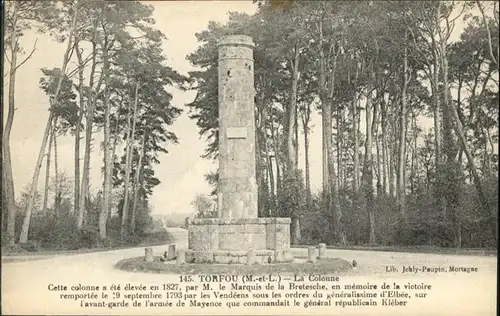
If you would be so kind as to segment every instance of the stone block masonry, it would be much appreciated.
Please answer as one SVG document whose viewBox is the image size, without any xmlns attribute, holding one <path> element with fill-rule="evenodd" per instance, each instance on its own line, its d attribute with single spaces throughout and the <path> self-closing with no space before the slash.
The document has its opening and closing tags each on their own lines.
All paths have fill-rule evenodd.
<svg viewBox="0 0 500 316">
<path fill-rule="evenodd" d="M 253 41 L 250 37 L 241 35 L 230 35 L 222 38 L 219 43 L 218 77 L 219 81 L 218 95 L 219 109 L 219 165 L 218 200 L 218 218 L 196 219 L 189 224 L 189 248 L 185 253 L 186 263 L 247 263 L 248 250 L 253 249 L 255 253 L 255 263 L 281 262 L 290 261 L 290 218 L 258 218 L 258 191 L 256 179 L 255 124 Z"/>
<path fill-rule="evenodd" d="M 219 154 L 218 217 L 223 218 L 258 218 L 256 173 L 255 152 L 255 121 L 253 57 L 253 44 L 252 39 L 246 36 L 233 35 L 222 38 L 218 45 L 219 49 L 218 71 L 219 85 L 218 97 L 219 105 Z"/>
</svg>

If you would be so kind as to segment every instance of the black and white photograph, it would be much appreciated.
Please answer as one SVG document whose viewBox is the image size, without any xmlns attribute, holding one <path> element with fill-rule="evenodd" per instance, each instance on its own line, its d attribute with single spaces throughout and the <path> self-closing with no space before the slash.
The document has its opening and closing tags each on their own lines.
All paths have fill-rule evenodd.
<svg viewBox="0 0 500 316">
<path fill-rule="evenodd" d="M 2 5 L 3 59 L 2 118 L 1 315 L 465 315 L 492 316 L 497 314 L 498 178 L 499 164 L 499 3 L 495 1 L 283 0 L 112 1 L 108 0 L 3 0 Z"/>
</svg>

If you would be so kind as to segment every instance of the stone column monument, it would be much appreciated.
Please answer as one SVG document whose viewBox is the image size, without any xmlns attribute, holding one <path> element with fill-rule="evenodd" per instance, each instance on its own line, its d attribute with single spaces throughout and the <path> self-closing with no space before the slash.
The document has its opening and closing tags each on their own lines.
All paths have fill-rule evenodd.
<svg viewBox="0 0 500 316">
<path fill-rule="evenodd" d="M 250 37 L 241 35 L 230 35 L 222 38 L 218 44 L 219 54 L 218 66 L 219 128 L 219 172 L 218 195 L 218 218 L 194 219 L 189 226 L 189 248 L 186 252 L 186 263 L 246 263 L 248 250 L 255 254 L 257 263 L 282 262 L 291 260 L 290 249 L 290 218 L 258 218 L 258 191 L 256 179 L 255 124 L 253 42 Z"/>
<path fill-rule="evenodd" d="M 255 163 L 255 117 L 254 94 L 253 51 L 254 45 L 250 37 L 244 36 L 229 36 L 222 39 L 219 44 L 218 76 L 219 80 L 218 96 L 219 104 L 219 172 L 218 195 L 218 216 L 222 218 L 257 218 L 257 189 Z"/>
</svg>

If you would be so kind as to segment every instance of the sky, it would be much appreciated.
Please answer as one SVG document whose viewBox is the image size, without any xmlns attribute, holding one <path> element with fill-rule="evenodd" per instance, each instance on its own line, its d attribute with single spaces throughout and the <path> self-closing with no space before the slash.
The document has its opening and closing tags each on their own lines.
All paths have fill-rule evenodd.
<svg viewBox="0 0 500 316">
<path fill-rule="evenodd" d="M 35 165 L 48 115 L 48 98 L 39 87 L 39 80 L 41 76 L 41 68 L 61 67 L 62 59 L 66 44 L 59 44 L 47 35 L 39 34 L 28 30 L 19 43 L 28 53 L 35 44 L 36 50 L 33 55 L 17 72 L 15 98 L 15 117 L 11 137 L 11 150 L 16 200 L 32 181 Z M 179 145 L 168 145 L 169 153 L 160 155 L 160 164 L 154 167 L 161 184 L 154 189 L 151 206 L 153 213 L 160 214 L 194 212 L 190 204 L 197 193 L 206 194 L 212 190 L 204 178 L 204 174 L 217 168 L 213 162 L 199 157 L 204 153 L 205 141 L 200 137 L 194 120 L 189 119 L 186 104 L 192 101 L 196 92 L 184 92 L 174 88 L 170 90 L 173 95 L 173 104 L 185 111 L 170 128 L 176 133 L 179 139 Z M 211 20 L 223 23 L 228 19 L 227 12 L 236 11 L 252 14 L 256 11 L 256 5 L 249 1 L 152 1 L 147 3 L 153 5 L 155 9 L 153 15 L 158 29 L 165 33 L 168 39 L 163 46 L 170 67 L 184 74 L 193 69 L 185 57 L 196 49 L 198 45 L 195 34 L 202 31 Z M 74 139 L 70 137 L 58 137 L 58 163 L 60 171 L 72 177 L 74 168 Z M 91 160 L 91 190 L 95 191 L 102 183 L 101 169 L 102 156 L 98 151 L 100 139 L 96 138 Z M 38 188 L 43 189 L 45 164 L 38 180 Z M 4 93 L 4 119 L 7 112 L 7 93 Z M 4 92 L 8 91 L 8 84 L 4 83 Z M 74 69 L 75 65 L 70 64 L 68 69 Z M 18 60 L 23 60 L 26 56 L 21 56 Z"/>
<path fill-rule="evenodd" d="M 66 44 L 58 44 L 49 36 L 28 31 L 22 39 L 20 44 L 28 53 L 36 42 L 36 50 L 32 57 L 17 71 L 15 118 L 11 138 L 11 149 L 16 199 L 32 180 L 35 165 L 48 115 L 48 99 L 38 84 L 42 68 L 61 67 L 62 59 Z M 185 92 L 174 88 L 170 90 L 173 95 L 173 105 L 185 110 L 171 127 L 171 131 L 176 133 L 179 139 L 179 145 L 168 145 L 169 153 L 160 155 L 160 164 L 155 166 L 155 172 L 161 183 L 154 191 L 151 201 L 153 214 L 188 213 L 195 211 L 190 204 L 196 194 L 208 194 L 211 190 L 203 175 L 217 167 L 214 162 L 201 158 L 206 144 L 204 139 L 199 136 L 198 129 L 194 120 L 189 119 L 186 104 L 191 102 L 195 96 L 196 91 Z M 227 12 L 235 11 L 253 14 L 258 7 L 250 1 L 144 1 L 155 7 L 153 16 L 156 21 L 156 27 L 168 37 L 163 46 L 168 65 L 184 75 L 193 68 L 186 59 L 187 55 L 195 51 L 198 46 L 195 34 L 205 29 L 210 20 L 224 23 L 228 18 Z M 321 187 L 321 125 L 318 113 L 313 113 L 310 152 L 311 185 L 313 192 Z M 74 141 L 72 137 L 59 137 L 58 141 L 59 161 L 59 169 L 72 178 L 74 165 Z M 91 163 L 91 190 L 95 192 L 101 186 L 102 180 L 101 172 L 102 156 L 98 150 L 100 139 L 96 138 Z M 299 166 L 304 166 L 303 143 L 299 147 Z M 38 182 L 39 188 L 43 188 L 45 175 L 42 171 Z M 7 95 L 4 93 L 4 117 L 6 117 Z M 9 86 L 4 83 L 6 93 Z M 68 69 L 74 69 L 74 63 Z"/>
</svg>

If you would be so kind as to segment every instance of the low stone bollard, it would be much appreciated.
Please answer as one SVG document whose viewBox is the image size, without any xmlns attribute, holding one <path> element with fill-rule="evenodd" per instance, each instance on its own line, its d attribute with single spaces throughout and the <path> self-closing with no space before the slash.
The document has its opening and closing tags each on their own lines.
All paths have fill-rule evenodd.
<svg viewBox="0 0 500 316">
<path fill-rule="evenodd" d="M 312 263 L 316 262 L 316 247 L 312 246 L 308 247 L 308 262 L 312 262 Z"/>
<path fill-rule="evenodd" d="M 278 250 L 275 250 L 274 253 L 274 261 L 275 263 L 279 263 L 284 261 L 283 254 L 283 252 Z"/>
<path fill-rule="evenodd" d="M 154 260 L 153 253 L 153 249 L 151 248 L 145 248 L 145 261 L 148 262 L 153 262 Z"/>
<path fill-rule="evenodd" d="M 170 246 L 169 244 L 167 256 L 167 260 L 171 260 L 175 259 L 176 253 L 176 246 L 175 244 L 171 244 Z"/>
<path fill-rule="evenodd" d="M 246 264 L 248 265 L 252 265 L 256 263 L 256 256 L 255 251 L 254 249 L 250 249 L 247 254 L 247 260 Z"/>
<path fill-rule="evenodd" d="M 327 258 L 326 257 L 326 244 L 324 243 L 320 243 L 318 246 L 318 258 L 319 260 Z"/>
<path fill-rule="evenodd" d="M 287 252 L 285 256 L 285 262 L 292 262 L 294 261 L 293 254 L 291 252 Z"/>
<path fill-rule="evenodd" d="M 167 258 L 168 256 L 168 251 L 165 251 L 161 258 L 160 259 L 161 262 L 165 262 L 165 264 L 168 260 Z"/>
<path fill-rule="evenodd" d="M 176 259 L 176 263 L 177 265 L 181 265 L 185 263 L 185 251 L 181 249 L 177 251 Z"/>
</svg>

